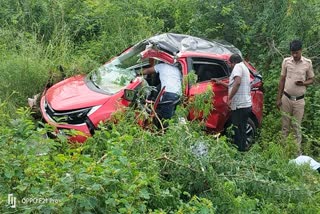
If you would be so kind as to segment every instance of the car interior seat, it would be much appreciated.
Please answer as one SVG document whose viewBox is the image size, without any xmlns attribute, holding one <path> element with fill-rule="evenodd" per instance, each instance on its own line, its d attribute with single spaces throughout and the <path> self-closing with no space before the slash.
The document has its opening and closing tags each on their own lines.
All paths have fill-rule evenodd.
<svg viewBox="0 0 320 214">
<path fill-rule="evenodd" d="M 226 75 L 226 74 L 221 66 L 217 64 L 203 64 L 199 65 L 196 73 L 198 76 L 198 82 L 201 82 L 210 80 L 214 78 L 218 78 L 225 77 Z"/>
</svg>

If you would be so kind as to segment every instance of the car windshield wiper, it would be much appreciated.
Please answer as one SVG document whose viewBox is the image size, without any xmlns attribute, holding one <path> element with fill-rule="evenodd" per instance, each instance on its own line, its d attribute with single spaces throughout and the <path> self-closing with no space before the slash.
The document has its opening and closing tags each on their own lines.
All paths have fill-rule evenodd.
<svg viewBox="0 0 320 214">
<path fill-rule="evenodd" d="M 90 77 L 90 79 L 93 84 L 96 88 L 101 89 L 99 85 L 96 83 L 94 79 L 95 79 L 97 78 L 92 76 L 97 74 L 93 73 L 92 73 Z"/>
</svg>

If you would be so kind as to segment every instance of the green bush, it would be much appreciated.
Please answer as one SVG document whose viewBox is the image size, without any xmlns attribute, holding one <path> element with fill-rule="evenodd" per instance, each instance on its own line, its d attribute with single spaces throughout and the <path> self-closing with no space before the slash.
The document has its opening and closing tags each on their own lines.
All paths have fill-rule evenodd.
<svg viewBox="0 0 320 214">
<path fill-rule="evenodd" d="M 0 163 L 0 187 L 5 194 L 13 193 L 18 199 L 16 211 L 27 213 L 39 212 L 64 213 L 96 212 L 125 213 L 182 213 L 186 212 L 195 213 L 239 213 L 256 212 L 267 213 L 272 209 L 278 213 L 298 211 L 298 213 L 313 213 L 320 208 L 318 191 L 319 179 L 317 174 L 306 166 L 300 167 L 287 163 L 291 157 L 287 147 L 275 142 L 259 142 L 247 153 L 240 153 L 222 137 L 218 138 L 205 133 L 196 122 L 190 122 L 183 124 L 176 123 L 174 118 L 168 130 L 163 134 L 145 130 L 136 125 L 132 113 L 117 116 L 122 120 L 116 124 L 103 125 L 95 135 L 82 145 L 69 145 L 62 135 L 56 140 L 44 138 L 44 135 L 51 127 L 39 128 L 30 117 L 29 110 L 18 109 L 17 118 L 11 119 L 9 124 L 2 124 L 0 130 L 2 159 Z M 1 212 L 8 212 L 13 209 L 8 207 L 6 199 L 7 195 L 2 195 Z M 30 198 L 43 198 L 52 201 L 46 203 L 26 202 Z M 1 118 L 5 118 L 7 114 L 1 111 Z"/>
</svg>

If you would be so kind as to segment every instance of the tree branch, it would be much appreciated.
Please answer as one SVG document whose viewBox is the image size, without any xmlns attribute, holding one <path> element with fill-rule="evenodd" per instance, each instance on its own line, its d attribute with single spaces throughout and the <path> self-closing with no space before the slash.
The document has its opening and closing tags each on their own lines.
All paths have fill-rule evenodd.
<svg viewBox="0 0 320 214">
<path fill-rule="evenodd" d="M 162 157 L 154 159 L 157 160 L 163 160 L 168 161 L 175 164 L 179 166 L 181 166 L 185 168 L 189 168 L 188 169 L 194 172 L 199 172 L 197 173 L 201 172 L 197 170 L 190 167 L 192 166 L 188 165 L 181 164 L 171 159 L 165 155 Z"/>
</svg>

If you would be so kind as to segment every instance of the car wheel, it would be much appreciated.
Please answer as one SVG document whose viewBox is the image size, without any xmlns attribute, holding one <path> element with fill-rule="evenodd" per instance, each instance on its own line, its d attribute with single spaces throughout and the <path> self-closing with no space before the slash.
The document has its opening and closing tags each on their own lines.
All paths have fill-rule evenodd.
<svg viewBox="0 0 320 214">
<path fill-rule="evenodd" d="M 253 146 L 252 145 L 255 141 L 256 129 L 256 125 L 252 118 L 249 117 L 248 120 L 246 127 L 247 140 L 246 143 L 247 141 L 247 146 L 249 147 Z"/>
</svg>

